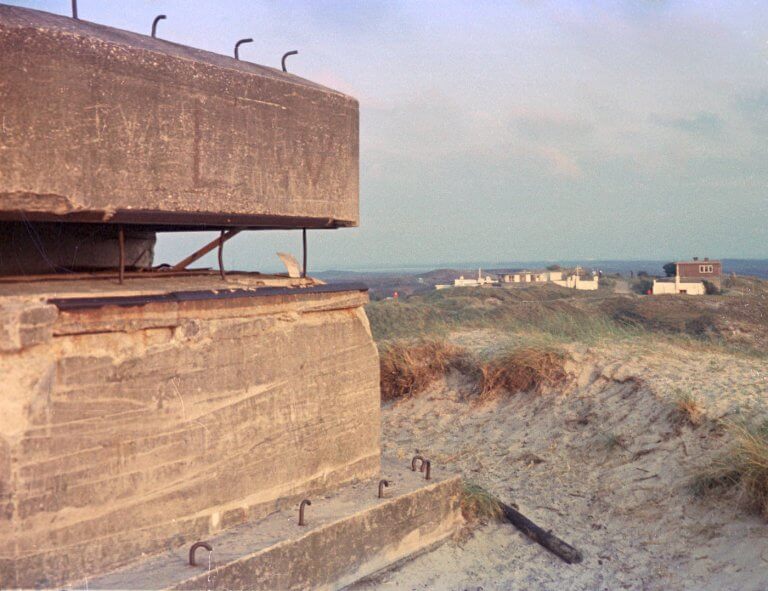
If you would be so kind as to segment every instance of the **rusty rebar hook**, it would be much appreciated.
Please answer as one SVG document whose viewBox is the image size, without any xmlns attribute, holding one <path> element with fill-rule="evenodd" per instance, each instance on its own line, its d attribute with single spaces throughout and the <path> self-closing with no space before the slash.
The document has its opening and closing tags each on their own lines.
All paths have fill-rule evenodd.
<svg viewBox="0 0 768 591">
<path fill-rule="evenodd" d="M 384 479 L 383 479 L 379 481 L 378 488 L 378 498 L 384 498 L 384 493 L 383 488 L 385 487 L 389 487 L 390 484 L 388 480 Z"/>
<path fill-rule="evenodd" d="M 159 21 L 167 18 L 166 15 L 162 14 L 157 16 L 156 16 L 152 24 L 151 37 L 156 38 L 157 26 Z"/>
<path fill-rule="evenodd" d="M 246 38 L 240 40 L 236 42 L 234 49 L 234 55 L 235 59 L 239 60 L 239 48 L 241 44 L 254 42 L 252 38 Z"/>
<path fill-rule="evenodd" d="M 306 524 L 304 518 L 304 514 L 305 506 L 313 504 L 309 499 L 305 499 L 301 501 L 299 509 L 299 517 L 298 526 L 305 526 Z"/>
<path fill-rule="evenodd" d="M 421 462 L 422 470 L 423 472 L 423 464 L 424 460 L 423 456 L 422 456 L 418 454 L 413 457 L 412 461 L 411 466 L 412 471 L 416 471 L 416 462 L 419 461 Z"/>
<path fill-rule="evenodd" d="M 121 224 L 118 228 L 118 240 L 119 258 L 118 265 L 119 263 L 118 276 L 119 284 L 124 284 L 125 268 L 125 235 L 124 228 Z"/>
<path fill-rule="evenodd" d="M 282 71 L 287 73 L 286 62 L 287 57 L 294 55 L 296 55 L 299 53 L 296 49 L 292 51 L 286 52 L 282 57 L 281 61 L 282 67 Z"/>
<path fill-rule="evenodd" d="M 422 470 L 420 471 L 426 471 L 425 477 L 426 481 L 431 479 L 431 464 L 430 460 L 425 460 L 422 464 Z"/>
<path fill-rule="evenodd" d="M 208 552 L 212 552 L 213 550 L 212 546 L 208 543 L 204 541 L 200 541 L 193 544 L 190 549 L 189 554 L 189 562 L 190 566 L 197 566 L 195 559 L 195 553 L 197 549 L 201 547 L 206 549 Z"/>
<path fill-rule="evenodd" d="M 221 279 L 226 281 L 226 274 L 224 266 L 223 255 L 223 248 L 225 240 L 225 232 L 223 229 L 220 233 L 218 248 L 218 259 L 219 271 Z"/>
</svg>

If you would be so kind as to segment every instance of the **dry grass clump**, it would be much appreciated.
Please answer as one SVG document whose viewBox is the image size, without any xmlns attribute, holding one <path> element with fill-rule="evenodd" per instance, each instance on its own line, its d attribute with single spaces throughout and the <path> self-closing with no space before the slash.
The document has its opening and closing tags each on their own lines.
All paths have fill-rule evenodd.
<svg viewBox="0 0 768 591">
<path fill-rule="evenodd" d="M 611 432 L 604 432 L 599 434 L 597 440 L 601 447 L 603 447 L 607 452 L 612 452 L 620 448 L 628 452 L 628 447 L 624 436 Z"/>
<path fill-rule="evenodd" d="M 503 512 L 497 498 L 480 486 L 474 483 L 465 481 L 463 485 L 461 501 L 461 511 L 465 520 L 469 522 L 479 522 L 486 523 L 490 521 L 501 521 L 503 517 Z"/>
<path fill-rule="evenodd" d="M 562 386 L 567 381 L 568 375 L 565 368 L 566 357 L 563 352 L 551 349 L 538 347 L 524 347 L 502 355 L 481 366 L 482 375 L 480 383 L 480 398 L 484 399 L 505 392 L 510 393 L 531 391 L 540 393 L 547 389 Z"/>
<path fill-rule="evenodd" d="M 739 479 L 742 490 L 746 498 L 764 517 L 768 518 L 768 421 L 757 428 L 753 428 L 743 425 L 734 425 L 732 430 L 736 438 L 736 444 L 731 454 L 730 461 L 733 469 L 739 473 Z"/>
<path fill-rule="evenodd" d="M 697 427 L 704 423 L 706 416 L 705 412 L 698 398 L 690 392 L 679 392 L 674 402 L 673 413 L 673 417 L 682 423 L 686 423 L 693 427 Z"/>
<path fill-rule="evenodd" d="M 471 364 L 468 353 L 464 349 L 440 340 L 426 340 L 415 342 L 394 342 L 383 347 L 380 353 L 381 385 L 381 395 L 383 402 L 415 395 L 423 391 L 433 382 L 443 376 L 452 367 L 459 369 Z"/>
<path fill-rule="evenodd" d="M 739 487 L 742 499 L 768 520 L 768 419 L 760 424 L 732 423 L 727 426 L 734 439 L 734 444 L 728 452 L 695 478 L 692 484 L 693 492 L 698 495 L 710 494 Z"/>
<path fill-rule="evenodd" d="M 381 401 L 389 401 L 413 396 L 423 391 L 452 368 L 468 377 L 475 385 L 473 389 L 481 401 L 505 392 L 509 393 L 530 391 L 539 392 L 562 385 L 566 382 L 568 375 L 565 369 L 566 356 L 563 352 L 543 347 L 526 347 L 514 350 L 482 363 L 463 348 L 440 340 L 423 340 L 419 341 L 397 341 L 389 343 L 381 348 Z"/>
</svg>

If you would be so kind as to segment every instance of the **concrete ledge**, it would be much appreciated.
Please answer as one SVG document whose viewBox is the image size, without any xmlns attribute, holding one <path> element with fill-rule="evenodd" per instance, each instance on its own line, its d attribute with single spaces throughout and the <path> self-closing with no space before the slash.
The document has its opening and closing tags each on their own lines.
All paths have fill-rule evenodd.
<svg viewBox="0 0 768 591">
<path fill-rule="evenodd" d="M 287 589 L 340 589 L 445 540 L 461 525 L 460 505 L 461 481 L 459 476 L 434 475 L 432 480 L 426 481 L 421 473 L 411 471 L 406 461 L 384 461 L 381 475 L 393 482 L 381 500 L 377 498 L 377 480 L 369 480 L 345 487 L 332 495 L 312 499 L 312 505 L 306 508 L 306 527 L 297 526 L 297 508 L 293 506 L 261 520 L 239 526 L 207 540 L 215 550 L 209 555 L 204 549 L 198 550 L 197 567 L 189 566 L 187 553 L 193 540 L 162 555 L 138 562 L 112 574 L 87 582 L 88 589 Z M 87 587 L 84 580 L 79 588 Z"/>
</svg>

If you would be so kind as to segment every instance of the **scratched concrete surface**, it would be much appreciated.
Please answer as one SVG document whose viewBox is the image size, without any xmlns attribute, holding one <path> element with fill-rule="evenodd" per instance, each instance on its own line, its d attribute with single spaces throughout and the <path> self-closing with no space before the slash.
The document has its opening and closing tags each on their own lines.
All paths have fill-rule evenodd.
<svg viewBox="0 0 768 591">
<path fill-rule="evenodd" d="M 28 9 L 0 5 L 0 104 L 3 108 L 0 148 L 0 219 L 38 220 L 103 222 L 242 225 L 292 227 L 332 227 L 358 225 L 358 104 L 355 99 L 306 80 L 267 67 L 88 22 Z"/>
<path fill-rule="evenodd" d="M 178 545 L 154 557 L 144 559 L 108 575 L 81 581 L 71 587 L 81 589 L 253 589 L 274 590 L 337 589 L 434 545 L 454 533 L 461 522 L 460 505 L 461 479 L 435 466 L 430 482 L 424 479 L 424 473 L 410 471 L 409 458 L 397 459 L 389 458 L 382 461 L 382 475 L 391 481 L 383 499 L 377 498 L 378 478 L 362 480 L 326 494 L 311 497 L 311 505 L 305 508 L 306 527 L 297 526 L 297 508 L 301 498 L 286 499 L 280 510 L 263 519 L 242 524 L 207 539 L 214 549 L 210 555 L 204 548 L 197 551 L 197 568 L 188 564 L 188 553 L 191 543 Z"/>
<path fill-rule="evenodd" d="M 320 494 L 352 480 L 377 476 L 380 466 L 378 357 L 362 307 L 367 299 L 365 292 L 311 293 L 281 297 L 169 302 L 136 307 L 62 311 L 47 303 L 45 294 L 0 296 L 0 367 L 3 411 L 0 415 L 0 565 L 0 588 L 49 586 L 109 570 L 142 555 L 156 553 L 275 511 L 282 499 L 301 494 Z M 163 279 L 166 290 L 189 280 L 183 277 Z M 52 296 L 61 291 L 61 282 L 51 282 Z"/>
</svg>

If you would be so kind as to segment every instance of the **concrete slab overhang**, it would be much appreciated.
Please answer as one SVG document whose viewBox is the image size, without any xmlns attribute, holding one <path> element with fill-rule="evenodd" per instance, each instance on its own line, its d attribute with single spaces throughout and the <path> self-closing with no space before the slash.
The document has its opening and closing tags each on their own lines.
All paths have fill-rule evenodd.
<svg viewBox="0 0 768 591">
<path fill-rule="evenodd" d="M 200 227 L 336 228 L 358 224 L 358 102 L 353 98 L 288 73 L 139 34 L 43 12 L 0 5 L 0 101 L 3 121 L 0 143 L 0 220 L 53 221 L 155 225 L 168 229 Z"/>
</svg>

